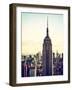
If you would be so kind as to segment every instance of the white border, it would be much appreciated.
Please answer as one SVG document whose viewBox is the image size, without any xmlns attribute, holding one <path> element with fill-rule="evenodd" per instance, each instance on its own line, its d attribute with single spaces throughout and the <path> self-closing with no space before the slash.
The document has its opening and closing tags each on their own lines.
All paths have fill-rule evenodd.
<svg viewBox="0 0 72 90">
<path fill-rule="evenodd" d="M 58 81 L 62 81 L 66 80 L 64 81 L 68 80 L 68 47 L 67 49 L 68 45 L 68 11 L 66 10 L 60 9 L 56 10 L 58 9 L 51 9 L 37 8 L 33 8 L 21 7 L 17 7 L 16 10 L 16 15 L 17 19 L 16 20 L 17 23 L 16 28 L 17 26 L 16 33 L 16 39 L 17 37 L 16 44 L 17 42 L 16 46 L 17 44 L 16 49 L 16 83 L 24 83 L 39 82 L 45 82 Z M 64 69 L 63 72 L 64 70 L 64 75 L 60 76 L 51 76 L 37 77 L 29 77 L 25 78 L 27 77 L 23 78 L 21 76 L 21 12 L 31 12 L 35 13 L 33 12 L 38 13 L 46 13 L 59 14 L 63 14 L 64 16 L 64 58 L 63 65 L 64 63 L 63 67 L 64 65 Z"/>
</svg>

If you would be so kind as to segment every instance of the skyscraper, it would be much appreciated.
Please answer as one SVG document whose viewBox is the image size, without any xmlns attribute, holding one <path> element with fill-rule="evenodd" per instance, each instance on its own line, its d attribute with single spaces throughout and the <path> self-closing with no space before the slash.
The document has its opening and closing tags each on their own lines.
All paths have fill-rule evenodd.
<svg viewBox="0 0 72 90">
<path fill-rule="evenodd" d="M 43 46 L 42 56 L 43 64 L 43 76 L 48 76 L 52 75 L 52 45 L 51 40 L 49 36 L 49 34 L 48 30 L 49 32 L 48 27 L 48 17 L 47 19 L 47 23 L 46 36 L 44 39 Z"/>
</svg>

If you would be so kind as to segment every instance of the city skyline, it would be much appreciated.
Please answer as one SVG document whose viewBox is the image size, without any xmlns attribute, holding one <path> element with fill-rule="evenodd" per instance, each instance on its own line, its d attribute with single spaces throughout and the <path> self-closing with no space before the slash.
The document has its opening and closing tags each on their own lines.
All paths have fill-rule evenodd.
<svg viewBox="0 0 72 90">
<path fill-rule="evenodd" d="M 45 14 L 29 13 L 22 13 L 21 17 L 22 19 L 22 23 L 21 21 L 22 25 L 22 54 L 26 55 L 29 54 L 35 54 L 39 52 L 43 53 L 42 52 L 42 49 L 43 41 L 46 35 L 47 21 L 47 16 L 48 18 L 48 23 L 49 35 L 51 39 L 52 43 L 52 50 L 53 52 L 57 52 L 58 51 L 59 53 L 63 53 L 63 43 L 64 45 L 63 41 L 64 43 L 63 39 L 64 40 L 63 34 L 64 36 L 64 32 L 63 28 L 64 30 L 63 23 L 63 15 L 61 14 Z M 60 35 L 61 35 L 61 37 L 57 37 Z"/>
<path fill-rule="evenodd" d="M 62 52 L 62 57 L 59 56 L 61 55 L 57 53 L 57 54 L 56 58 L 55 55 L 53 51 L 52 50 L 52 44 L 53 46 L 51 39 L 49 35 L 49 26 L 48 21 L 49 23 L 48 17 L 47 15 L 46 28 L 46 34 L 43 40 L 43 43 L 41 44 L 42 46 L 42 50 L 41 48 L 42 53 L 40 56 L 40 53 L 37 54 L 33 56 L 32 56 L 31 52 L 30 55 L 29 56 L 25 55 L 27 56 L 23 55 L 21 55 L 22 60 L 21 63 L 21 68 L 22 66 L 21 72 L 22 70 L 21 76 L 24 77 L 40 76 L 46 76 L 59 75 L 63 75 L 63 54 Z M 27 47 L 27 50 L 28 52 L 33 50 L 32 49 L 34 47 L 37 48 L 37 47 L 38 46 L 34 45 L 30 47 L 31 49 L 31 50 L 29 50 Z M 34 38 L 32 37 L 33 38 L 31 39 L 35 41 L 41 38 Z M 32 41 L 31 42 L 28 42 L 32 44 L 34 43 L 31 43 L 34 41 Z M 34 35 L 36 34 L 34 32 L 33 35 L 31 34 L 33 36 Z M 32 38 L 28 36 L 30 41 L 30 39 Z M 23 42 L 25 38 L 22 38 Z M 38 25 L 40 25 L 39 23 Z M 36 27 L 35 29 L 37 29 Z M 26 39 L 28 39 L 27 37 Z M 28 35 L 28 32 L 27 33 Z M 37 51 L 38 53 L 38 50 Z"/>
</svg>

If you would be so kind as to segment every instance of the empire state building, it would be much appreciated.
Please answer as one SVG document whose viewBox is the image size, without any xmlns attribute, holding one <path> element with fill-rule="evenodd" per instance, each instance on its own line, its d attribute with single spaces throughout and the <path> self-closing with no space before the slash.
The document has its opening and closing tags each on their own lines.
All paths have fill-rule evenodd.
<svg viewBox="0 0 72 90">
<path fill-rule="evenodd" d="M 52 46 L 51 39 L 50 39 L 48 31 L 49 31 L 48 28 L 48 19 L 47 21 L 47 26 L 46 33 L 46 37 L 44 38 L 43 47 L 42 55 L 43 65 L 43 76 L 51 76 L 52 74 Z"/>
</svg>

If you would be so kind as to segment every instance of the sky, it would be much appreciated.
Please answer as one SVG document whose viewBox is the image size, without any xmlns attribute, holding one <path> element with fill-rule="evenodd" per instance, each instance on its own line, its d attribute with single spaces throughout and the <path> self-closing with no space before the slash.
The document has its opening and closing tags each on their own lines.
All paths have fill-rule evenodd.
<svg viewBox="0 0 72 90">
<path fill-rule="evenodd" d="M 21 23 L 22 27 L 21 25 L 22 33 L 22 54 L 27 55 L 31 54 L 35 54 L 39 52 L 43 53 L 42 52 L 43 46 L 43 42 L 46 35 L 47 21 L 48 20 L 49 38 L 50 37 L 52 44 L 52 50 L 53 52 L 57 52 L 61 53 L 63 52 L 64 42 L 64 25 L 63 14 L 58 14 L 44 13 L 46 14 L 42 13 L 32 13 L 28 12 L 30 13 L 26 12 L 27 13 L 23 12 L 21 14 Z M 47 18 L 48 16 L 48 19 Z"/>
</svg>

